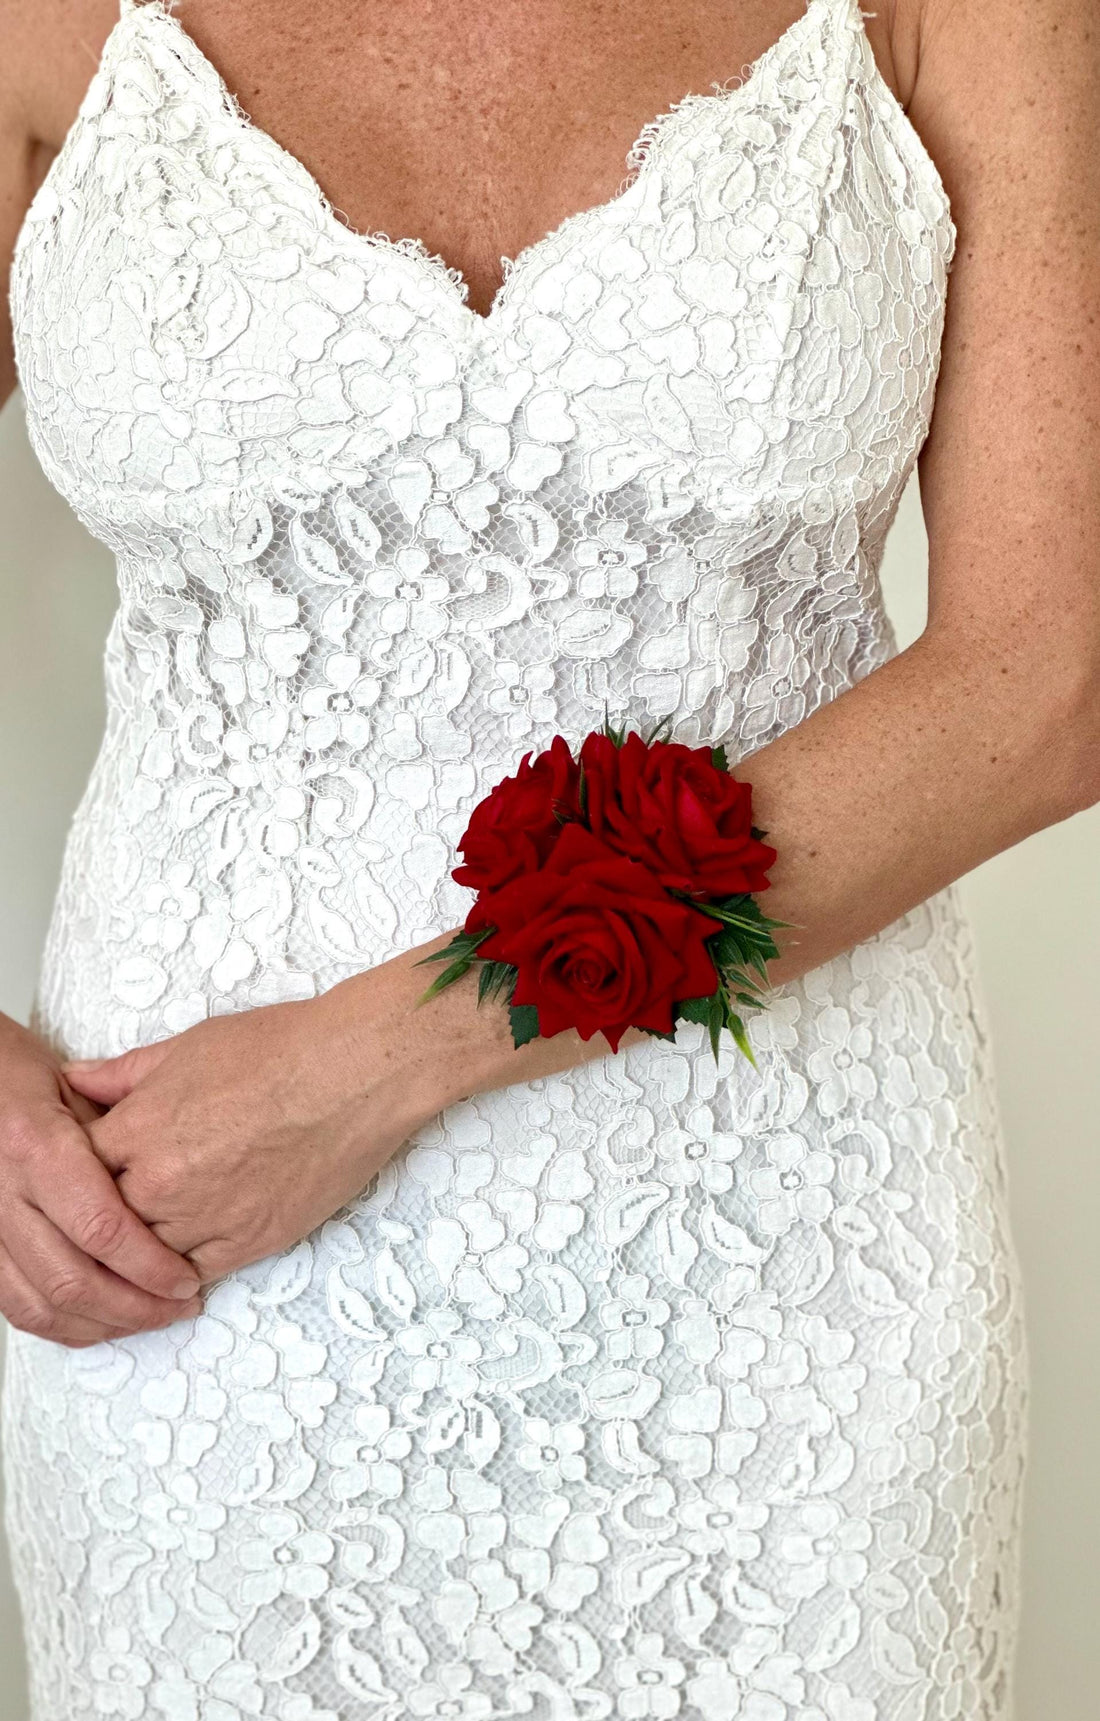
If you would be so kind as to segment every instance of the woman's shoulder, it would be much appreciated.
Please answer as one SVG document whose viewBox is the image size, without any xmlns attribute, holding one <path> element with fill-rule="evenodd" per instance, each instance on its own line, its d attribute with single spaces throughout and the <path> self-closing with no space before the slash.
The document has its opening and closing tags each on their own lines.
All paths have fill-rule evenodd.
<svg viewBox="0 0 1100 1721">
<path fill-rule="evenodd" d="M 121 0 L 0 0 L 0 38 L 4 44 L 0 85 L 0 121 L 10 133 L 14 123 L 46 153 L 56 153 L 71 126 L 88 85 L 100 61 L 103 47 L 120 14 Z"/>
<path fill-rule="evenodd" d="M 12 252 L 24 215 L 74 119 L 117 15 L 120 0 L 0 0 L 0 180 L 0 405 L 13 391 L 16 381 L 9 320 L 8 289 Z"/>
</svg>

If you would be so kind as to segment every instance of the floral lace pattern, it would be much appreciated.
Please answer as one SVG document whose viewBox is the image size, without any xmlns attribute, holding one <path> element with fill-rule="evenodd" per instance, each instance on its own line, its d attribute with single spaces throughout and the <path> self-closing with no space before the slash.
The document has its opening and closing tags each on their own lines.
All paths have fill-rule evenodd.
<svg viewBox="0 0 1100 1721">
<path fill-rule="evenodd" d="M 118 560 L 120 602 L 107 647 L 108 728 L 70 835 L 35 1006 L 35 1025 L 70 1056 L 109 1055 L 219 1013 L 312 993 L 462 921 L 470 898 L 448 876 L 471 806 L 529 749 L 597 727 L 605 710 L 747 758 L 896 650 L 878 588 L 882 544 L 930 423 L 955 231 L 940 176 L 875 65 L 856 0 L 816 0 L 735 89 L 686 99 L 641 134 L 622 192 L 520 253 L 486 317 L 470 311 L 462 278 L 418 243 L 347 229 L 302 164 L 252 123 L 166 5 L 124 3 L 78 116 L 18 235 L 10 298 L 30 435 L 46 474 Z M 29 1638 L 35 1721 L 534 1719 L 542 1721 L 1005 1721 L 1009 1710 L 1025 1392 L 1018 1281 L 1007 1225 L 1000 1130 L 969 930 L 953 887 L 777 996 L 751 1028 L 760 1074 L 727 1050 L 716 1069 L 702 1029 L 453 1106 L 421 1130 L 366 1191 L 293 1249 L 219 1281 L 198 1320 L 78 1353 L 15 1333 L 3 1398 L 9 1529 Z"/>
</svg>

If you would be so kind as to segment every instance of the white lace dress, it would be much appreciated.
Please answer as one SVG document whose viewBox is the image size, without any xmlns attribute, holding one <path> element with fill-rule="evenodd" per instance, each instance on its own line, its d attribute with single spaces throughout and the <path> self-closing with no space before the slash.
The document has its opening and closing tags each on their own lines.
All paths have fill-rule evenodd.
<svg viewBox="0 0 1100 1721">
<path fill-rule="evenodd" d="M 350 231 L 301 163 L 251 122 L 164 0 L 124 3 L 98 69 L 18 238 L 10 300 L 31 438 L 48 477 L 117 560 L 121 603 L 107 644 L 107 733 L 72 828 L 35 1006 L 35 1024 L 66 1055 L 101 1056 L 178 1032 L 203 1017 L 311 994 L 461 922 L 472 898 L 448 876 L 471 807 L 527 751 L 617 717 L 645 723 L 671 712 L 678 739 L 724 743 L 740 762 L 895 652 L 876 577 L 884 539 L 930 423 L 955 229 L 937 170 L 876 66 L 856 0 L 815 0 L 737 87 L 689 97 L 644 129 L 618 196 L 572 218 L 513 260 L 488 315 L 470 310 L 462 278 L 419 243 Z M 717 1071 L 702 1028 L 455 1105 L 421 1129 L 367 1191 L 292 1249 L 219 1281 L 199 1319 L 81 1352 L 13 1333 L 4 1399 L 8 1526 L 26 1619 L 35 1721 L 439 1720 L 1004 1721 L 1009 1714 L 1025 1387 L 1017 1274 L 1006 1219 L 1002 1148 L 970 934 L 953 887 L 780 993 L 752 1027 L 759 1075 L 727 1045 Z"/>
</svg>

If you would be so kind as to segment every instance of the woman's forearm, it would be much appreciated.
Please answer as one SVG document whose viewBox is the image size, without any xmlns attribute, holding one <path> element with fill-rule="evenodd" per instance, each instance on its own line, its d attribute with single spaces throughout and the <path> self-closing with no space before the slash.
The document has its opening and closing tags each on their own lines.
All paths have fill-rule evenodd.
<svg viewBox="0 0 1100 1721">
<path fill-rule="evenodd" d="M 769 915 L 798 923 L 799 930 L 777 935 L 782 955 L 768 966 L 773 985 L 792 980 L 873 934 L 987 859 L 1100 798 L 1100 691 L 1093 672 L 1066 660 L 1049 668 L 995 638 L 943 641 L 926 632 L 914 645 L 736 768 L 753 783 L 754 817 L 778 852 L 765 902 Z"/>
<path fill-rule="evenodd" d="M 941 641 L 928 631 L 915 644 L 778 738 L 732 767 L 753 785 L 754 821 L 779 853 L 762 903 L 768 915 L 793 925 L 777 935 L 781 956 L 767 967 L 770 985 L 783 985 L 866 939 L 986 859 L 1100 798 L 1100 704 L 1088 662 L 1051 664 L 1049 672 L 1006 640 Z M 436 1110 L 459 1097 L 550 1074 L 610 1054 L 602 1034 L 584 1042 L 574 1030 L 514 1047 L 506 1009 L 498 1002 L 477 1006 L 473 971 L 417 1009 L 416 1002 L 439 968 L 415 966 L 425 954 L 449 942 L 450 932 L 386 963 L 386 988 L 362 986 L 357 976 L 334 989 L 329 1002 L 354 1016 L 362 1001 L 377 1037 L 380 1000 L 388 1000 L 391 1050 L 426 1096 L 424 1110 Z M 632 1029 L 621 1042 L 628 1046 L 648 1036 Z"/>
</svg>

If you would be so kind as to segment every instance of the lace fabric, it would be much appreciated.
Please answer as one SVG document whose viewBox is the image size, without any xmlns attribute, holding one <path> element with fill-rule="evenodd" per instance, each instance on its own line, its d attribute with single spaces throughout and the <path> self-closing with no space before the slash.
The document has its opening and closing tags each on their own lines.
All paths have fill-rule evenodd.
<svg viewBox="0 0 1100 1721">
<path fill-rule="evenodd" d="M 471 806 L 528 751 L 620 716 L 645 724 L 671 712 L 677 739 L 724 744 L 738 763 L 882 663 L 896 650 L 877 582 L 883 543 L 930 423 L 955 231 L 940 175 L 877 69 L 855 0 L 816 0 L 734 90 L 686 99 L 640 134 L 622 190 L 513 258 L 487 317 L 469 309 L 463 277 L 415 240 L 352 232 L 299 161 L 253 124 L 168 8 L 124 3 L 95 76 L 17 239 L 10 300 L 30 437 L 47 476 L 118 560 L 119 605 L 106 650 L 107 731 L 69 837 L 32 1020 L 68 1056 L 110 1055 L 216 1014 L 304 996 L 462 922 L 470 899 L 448 876 Z M 3 1400 L 9 1531 L 27 1621 L 35 1721 L 120 1715 L 187 1721 L 609 1716 L 758 1721 L 1008 1721 L 1026 1380 L 1018 1278 L 1006 1217 L 1002 1143 L 970 933 L 954 887 L 780 993 L 751 1028 L 759 1075 L 727 1048 L 716 1070 L 703 1029 L 455 1105 L 422 1129 L 367 1191 L 293 1249 L 221 1280 L 199 1319 L 80 1353 L 14 1333 Z"/>
</svg>

